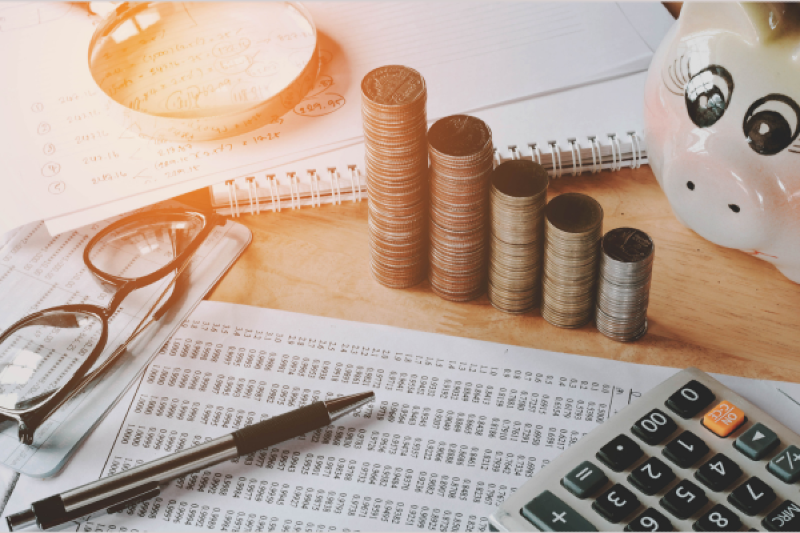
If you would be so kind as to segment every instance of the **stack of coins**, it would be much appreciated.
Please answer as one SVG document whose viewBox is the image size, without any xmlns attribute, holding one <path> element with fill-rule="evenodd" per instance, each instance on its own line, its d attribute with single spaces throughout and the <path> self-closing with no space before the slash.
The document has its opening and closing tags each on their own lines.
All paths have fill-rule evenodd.
<svg viewBox="0 0 800 533">
<path fill-rule="evenodd" d="M 547 171 L 536 162 L 524 160 L 513 160 L 502 163 L 492 172 L 490 195 L 491 229 L 488 296 L 493 306 L 499 310 L 511 313 L 523 313 L 535 307 L 539 301 L 544 233 L 543 217 L 549 181 Z"/>
<path fill-rule="evenodd" d="M 462 115 L 455 115 L 438 120 L 432 125 L 428 133 L 430 162 L 430 280 L 433 291 L 444 299 L 452 301 L 467 301 L 477 297 L 484 291 L 486 266 L 486 233 L 488 217 L 488 184 L 493 165 L 493 149 L 490 128 L 478 118 Z"/>
<path fill-rule="evenodd" d="M 645 232 L 631 228 L 619 228 L 609 231 L 602 239 L 596 313 L 596 328 L 604 335 L 612 339 L 624 342 L 637 340 L 647 332 L 647 313 L 654 255 L 654 242 Z"/>
<path fill-rule="evenodd" d="M 542 316 L 553 325 L 565 328 L 577 328 L 589 322 L 594 314 L 599 242 L 602 235 L 603 211 L 599 203 L 589 196 L 577 193 L 568 193 L 558 196 L 549 202 L 545 210 L 545 251 L 542 304 L 541 308 Z"/>
<path fill-rule="evenodd" d="M 379 283 L 391 288 L 403 288 L 415 285 L 425 278 L 427 262 L 426 252 L 427 244 L 426 204 L 428 163 L 426 129 L 426 88 L 424 80 L 418 72 L 408 67 L 393 65 L 378 68 L 367 74 L 362 81 L 362 115 L 365 140 L 365 161 L 369 202 L 369 232 L 372 274 Z"/>
</svg>

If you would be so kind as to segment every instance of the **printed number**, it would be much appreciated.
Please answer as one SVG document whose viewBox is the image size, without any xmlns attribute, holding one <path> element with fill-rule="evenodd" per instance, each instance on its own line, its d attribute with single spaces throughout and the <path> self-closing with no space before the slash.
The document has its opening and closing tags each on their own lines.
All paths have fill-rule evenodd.
<svg viewBox="0 0 800 533">
<path fill-rule="evenodd" d="M 699 397 L 698 393 L 692 389 L 687 388 L 681 390 L 681 393 L 687 400 L 692 401 L 696 401 L 700 398 Z"/>
<path fill-rule="evenodd" d="M 750 484 L 747 484 L 748 491 L 749 491 L 753 499 L 754 500 L 758 500 L 765 495 L 764 494 L 763 492 L 757 495 Z"/>
<path fill-rule="evenodd" d="M 658 479 L 660 478 L 662 474 L 661 473 L 655 474 L 652 469 L 652 465 L 650 464 L 645 464 L 641 469 L 642 471 L 646 471 L 651 479 Z"/>
<path fill-rule="evenodd" d="M 615 496 L 616 492 L 614 491 L 608 494 L 608 500 L 612 502 L 615 506 L 620 507 L 621 507 L 625 506 L 627 502 L 625 500 L 621 500 L 620 498 Z"/>
<path fill-rule="evenodd" d="M 690 452 L 692 452 L 694 448 L 693 445 L 690 445 L 685 443 L 681 440 L 679 438 L 678 443 L 680 444 Z"/>
<path fill-rule="evenodd" d="M 709 466 L 711 469 L 717 472 L 724 477 L 725 473 L 723 462 L 719 461 L 715 463 L 710 463 Z"/>
<path fill-rule="evenodd" d="M 650 517 L 643 517 L 640 521 L 641 526 L 646 529 L 650 531 L 658 531 L 658 522 L 654 519 Z"/>
<path fill-rule="evenodd" d="M 641 426 L 650 432 L 655 432 L 658 430 L 658 426 L 662 426 L 667 424 L 667 418 L 662 414 L 657 412 L 653 412 L 649 418 L 642 421 Z"/>
<path fill-rule="evenodd" d="M 695 495 L 682 487 L 678 487 L 676 491 L 676 494 L 679 498 L 683 498 L 687 499 L 687 502 L 691 502 L 695 499 Z"/>
<path fill-rule="evenodd" d="M 728 524 L 729 521 L 725 518 L 718 512 L 714 512 L 709 516 L 709 520 L 714 523 L 721 528 L 725 528 Z"/>
</svg>

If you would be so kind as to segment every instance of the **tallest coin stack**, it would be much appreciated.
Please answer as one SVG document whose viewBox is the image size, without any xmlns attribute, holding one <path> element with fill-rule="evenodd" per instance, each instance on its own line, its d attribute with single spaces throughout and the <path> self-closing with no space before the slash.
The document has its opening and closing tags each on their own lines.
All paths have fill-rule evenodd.
<svg viewBox="0 0 800 533">
<path fill-rule="evenodd" d="M 427 271 L 427 244 L 426 203 L 428 164 L 426 110 L 427 95 L 424 79 L 417 71 L 403 66 L 391 65 L 377 68 L 366 75 L 362 81 L 362 114 L 365 142 L 365 161 L 369 199 L 369 233 L 372 275 L 383 285 L 393 288 L 403 288 L 415 285 L 424 279 Z"/>
</svg>

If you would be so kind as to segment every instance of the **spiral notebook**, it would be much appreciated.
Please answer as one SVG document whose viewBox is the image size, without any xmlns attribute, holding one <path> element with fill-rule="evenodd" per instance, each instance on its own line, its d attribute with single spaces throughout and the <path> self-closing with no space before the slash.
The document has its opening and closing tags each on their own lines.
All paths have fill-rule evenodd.
<svg viewBox="0 0 800 533">
<path fill-rule="evenodd" d="M 648 161 L 643 131 L 643 97 L 646 72 L 636 74 L 473 112 L 492 128 L 496 164 L 512 159 L 531 159 L 540 163 L 548 170 L 552 180 L 587 172 L 598 173 L 628 167 L 635 168 Z M 358 143 L 288 165 L 214 185 L 210 189 L 212 205 L 219 213 L 234 216 L 280 211 L 331 204 L 365 201 L 367 197 L 366 178 L 364 171 L 364 144 Z"/>
</svg>

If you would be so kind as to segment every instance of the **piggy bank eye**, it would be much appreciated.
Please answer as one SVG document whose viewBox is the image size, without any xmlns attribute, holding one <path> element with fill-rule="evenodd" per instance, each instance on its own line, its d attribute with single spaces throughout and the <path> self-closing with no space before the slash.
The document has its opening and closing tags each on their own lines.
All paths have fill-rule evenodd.
<svg viewBox="0 0 800 533">
<path fill-rule="evenodd" d="M 723 115 L 729 104 L 734 87 L 733 80 L 729 72 L 723 67 L 716 65 L 712 65 L 693 75 L 686 85 L 684 93 L 686 106 L 690 119 L 698 126 L 702 128 L 709 127 L 718 121 Z"/>
<path fill-rule="evenodd" d="M 787 96 L 779 94 L 770 94 L 754 102 L 748 110 L 745 116 L 743 126 L 745 136 L 750 147 L 756 152 L 763 155 L 773 155 L 780 152 L 792 143 L 798 134 L 798 126 L 800 122 L 800 108 L 794 100 Z"/>
</svg>

